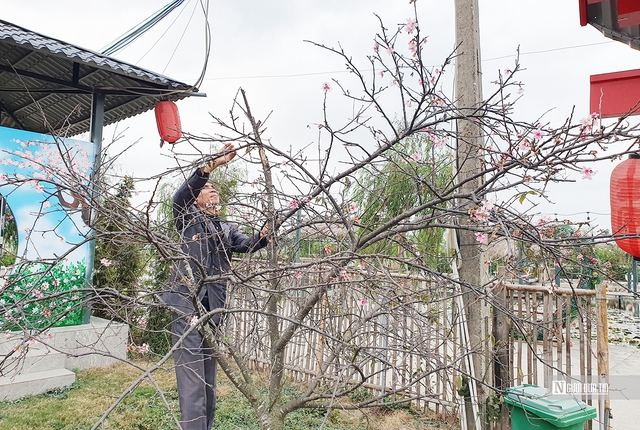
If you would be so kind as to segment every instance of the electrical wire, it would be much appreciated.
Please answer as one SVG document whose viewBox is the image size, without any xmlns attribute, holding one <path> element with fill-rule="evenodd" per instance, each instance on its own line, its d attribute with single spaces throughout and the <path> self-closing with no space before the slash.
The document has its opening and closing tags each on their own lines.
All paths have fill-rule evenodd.
<svg viewBox="0 0 640 430">
<path fill-rule="evenodd" d="M 187 23 L 184 27 L 183 31 L 180 37 L 177 42 L 175 47 L 167 61 L 165 66 L 162 71 L 163 75 L 169 66 L 175 55 L 190 25 L 196 10 L 197 3 L 195 3 L 191 14 Z M 187 8 L 185 7 L 183 11 Z M 182 14 L 182 10 L 180 14 Z"/>
<path fill-rule="evenodd" d="M 192 20 L 195 13 L 195 9 L 199 3 L 203 12 L 205 23 L 205 38 L 204 42 L 205 48 L 204 62 L 200 76 L 192 86 L 194 89 L 199 87 L 203 81 L 205 76 L 210 56 L 211 46 L 211 33 L 209 21 L 209 9 L 210 1 L 206 0 L 206 6 L 202 0 L 198 0 L 194 8 L 188 22 L 185 27 L 179 40 L 162 72 L 164 74 L 179 47 L 182 40 Z M 181 15 L 186 9 L 186 3 L 185 6 L 174 20 L 165 31 L 138 61 L 139 62 L 156 46 Z"/>
<path fill-rule="evenodd" d="M 121 50 L 130 44 L 138 38 L 173 11 L 176 8 L 182 4 L 185 0 L 174 0 L 156 13 L 121 37 L 106 48 L 101 51 L 102 54 L 107 55 L 111 55 Z"/>
<path fill-rule="evenodd" d="M 155 41 L 147 51 L 142 55 L 135 64 L 139 64 L 153 49 L 164 37 L 173 26 L 180 17 L 186 8 L 186 4 L 185 6 L 178 14 L 168 26 L 162 34 Z M 186 27 L 185 30 L 186 32 Z"/>
<path fill-rule="evenodd" d="M 102 54 L 106 55 L 110 55 L 128 46 L 134 41 L 184 3 L 184 0 L 174 0 L 158 11 L 146 19 L 143 23 L 139 24 L 107 47 L 102 50 Z M 208 16 L 210 3 L 210 0 L 206 0 L 206 6 L 202 0 L 197 0 L 190 17 L 170 57 L 162 72 L 163 74 L 169 66 L 177 51 L 193 19 L 197 5 L 199 4 L 203 12 L 205 21 L 205 30 L 204 39 L 205 48 L 204 63 L 199 77 L 191 88 L 196 89 L 201 85 L 205 77 L 211 50 L 211 30 Z M 167 33 L 186 9 L 186 5 L 184 7 L 164 32 L 155 42 L 143 55 L 136 64 L 143 60 L 146 56 L 160 41 Z"/>
<path fill-rule="evenodd" d="M 260 75 L 236 77 L 215 77 L 204 79 L 208 81 L 215 80 L 249 79 L 263 79 L 284 78 L 301 77 L 319 75 L 352 73 L 347 70 L 339 70 L 337 71 L 313 72 L 293 74 L 271 75 Z M 588 44 L 576 45 L 529 52 L 521 52 L 518 56 L 534 55 L 558 51 L 575 49 L 613 43 L 618 43 L 613 41 L 607 41 L 605 42 L 599 42 Z M 481 62 L 486 62 L 501 59 L 518 57 L 517 53 L 508 55 L 490 58 L 481 60 Z M 362 71 L 371 71 L 374 69 L 362 69 Z M 438 67 L 439 65 L 426 66 L 429 67 Z"/>
<path fill-rule="evenodd" d="M 194 87 L 198 88 L 204 80 L 206 73 L 208 65 L 210 55 L 211 47 L 211 30 L 209 22 L 209 12 L 210 0 L 206 0 L 206 7 L 203 5 L 202 0 L 199 0 L 201 6 L 203 10 L 205 21 L 205 56 L 203 66 L 201 73 L 199 77 L 194 84 Z"/>
</svg>

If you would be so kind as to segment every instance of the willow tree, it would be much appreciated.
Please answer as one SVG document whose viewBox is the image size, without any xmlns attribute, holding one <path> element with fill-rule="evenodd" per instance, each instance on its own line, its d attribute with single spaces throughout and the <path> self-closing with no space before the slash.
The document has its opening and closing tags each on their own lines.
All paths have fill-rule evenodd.
<svg viewBox="0 0 640 430">
<path fill-rule="evenodd" d="M 357 223 L 363 235 L 381 225 L 438 199 L 440 194 L 452 185 L 453 174 L 452 169 L 453 154 L 445 144 L 445 139 L 426 133 L 409 137 L 400 142 L 379 161 L 363 167 L 358 173 L 357 185 L 349 187 L 351 203 L 349 208 L 360 213 Z M 380 253 L 393 257 L 411 258 L 415 261 L 414 269 L 446 270 L 447 260 L 444 254 L 444 229 L 431 225 L 416 229 L 410 223 L 419 217 L 431 217 L 436 224 L 439 213 L 437 207 L 430 207 L 425 211 L 416 211 L 413 216 L 403 221 L 407 228 L 407 233 L 392 236 L 368 247 L 364 252 L 373 254 Z"/>
</svg>

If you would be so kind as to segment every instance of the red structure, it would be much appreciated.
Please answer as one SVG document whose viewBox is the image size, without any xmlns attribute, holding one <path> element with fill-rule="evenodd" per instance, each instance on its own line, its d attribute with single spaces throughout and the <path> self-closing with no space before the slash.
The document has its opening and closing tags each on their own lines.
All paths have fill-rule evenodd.
<svg viewBox="0 0 640 430">
<path fill-rule="evenodd" d="M 580 25 L 584 26 L 590 25 L 602 32 L 604 36 L 624 43 L 635 49 L 640 49 L 640 0 L 579 0 Z M 597 112 L 603 117 L 617 117 L 627 114 L 637 114 L 640 100 L 640 70 L 625 71 L 591 76 L 590 89 L 590 112 Z"/>
<path fill-rule="evenodd" d="M 640 114 L 640 69 L 595 75 L 590 76 L 590 113 L 596 112 L 600 114 L 602 118 L 613 117 L 619 117 L 626 114 Z"/>
</svg>

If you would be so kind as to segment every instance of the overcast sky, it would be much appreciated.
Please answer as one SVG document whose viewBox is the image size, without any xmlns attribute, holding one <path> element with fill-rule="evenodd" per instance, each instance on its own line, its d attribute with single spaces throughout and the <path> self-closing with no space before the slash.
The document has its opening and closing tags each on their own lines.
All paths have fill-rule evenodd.
<svg viewBox="0 0 640 430">
<path fill-rule="evenodd" d="M 322 83 L 348 79 L 341 59 L 303 41 L 310 40 L 332 46 L 340 45 L 366 69 L 366 56 L 372 53 L 374 35 L 379 29 L 376 13 L 388 27 L 404 22 L 413 15 L 413 6 L 406 0 L 213 0 L 209 7 L 212 45 L 205 78 L 200 88 L 208 97 L 179 101 L 183 130 L 202 135 L 212 130 L 209 112 L 222 117 L 226 114 L 239 87 L 246 89 L 255 117 L 261 118 L 272 112 L 266 137 L 281 148 L 298 147 L 312 143 L 317 139 L 317 132 L 307 126 L 322 119 Z M 524 96 L 516 111 L 518 118 L 534 121 L 546 111 L 545 119 L 558 126 L 575 109 L 577 119 L 588 116 L 589 75 L 640 68 L 640 52 L 606 38 L 591 26 L 580 27 L 577 0 L 542 0 L 534 1 L 479 0 L 482 66 L 486 94 L 499 70 L 512 69 L 519 46 L 524 71 L 519 77 L 525 84 Z M 112 0 L 100 3 L 86 0 L 2 0 L 1 18 L 34 31 L 98 52 L 164 6 L 170 0 Z M 185 4 L 130 47 L 112 56 L 187 83 L 194 83 L 202 71 L 204 60 L 204 15 L 197 0 L 185 0 Z M 591 182 L 576 176 L 577 182 L 551 196 L 558 204 L 542 207 L 545 212 L 580 221 L 586 219 L 586 212 L 602 226 L 609 226 L 608 188 L 610 165 L 602 165 Z M 131 153 L 122 159 L 122 171 L 140 177 L 158 173 L 175 165 L 168 147 L 160 149 L 154 116 L 151 111 L 118 125 L 120 130 L 127 128 L 123 142 L 138 142 Z M 422 34 L 428 35 L 426 57 L 429 64 L 438 66 L 454 47 L 454 18 L 453 1 L 417 0 L 418 14 Z M 110 126 L 104 135 L 107 140 L 114 131 Z M 338 91 L 329 94 L 338 101 Z"/>
</svg>

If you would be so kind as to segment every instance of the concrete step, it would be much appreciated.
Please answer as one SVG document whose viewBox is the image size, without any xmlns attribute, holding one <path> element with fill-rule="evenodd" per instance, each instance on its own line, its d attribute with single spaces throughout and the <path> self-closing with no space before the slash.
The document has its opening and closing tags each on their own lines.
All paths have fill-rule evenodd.
<svg viewBox="0 0 640 430">
<path fill-rule="evenodd" d="M 0 402 L 14 400 L 27 396 L 41 394 L 54 389 L 66 387 L 74 383 L 76 378 L 75 373 L 65 369 L 56 369 L 52 370 L 17 375 L 10 377 L 0 377 Z"/>
<path fill-rule="evenodd" d="M 40 372 L 53 369 L 60 369 L 65 368 L 66 359 L 66 355 L 48 348 L 30 348 L 26 351 L 20 352 L 15 352 L 10 355 L 0 355 L 0 377 L 9 377 L 21 374 Z"/>
<path fill-rule="evenodd" d="M 102 367 L 111 365 L 121 359 L 126 359 L 126 354 L 128 342 L 128 325 L 114 322 L 94 317 L 91 317 L 90 323 L 74 326 L 57 327 L 49 329 L 46 333 L 36 334 L 31 334 L 18 331 L 14 332 L 0 332 L 0 359 L 16 348 L 41 349 L 52 349 L 67 354 L 66 369 L 85 369 L 98 366 Z"/>
</svg>

